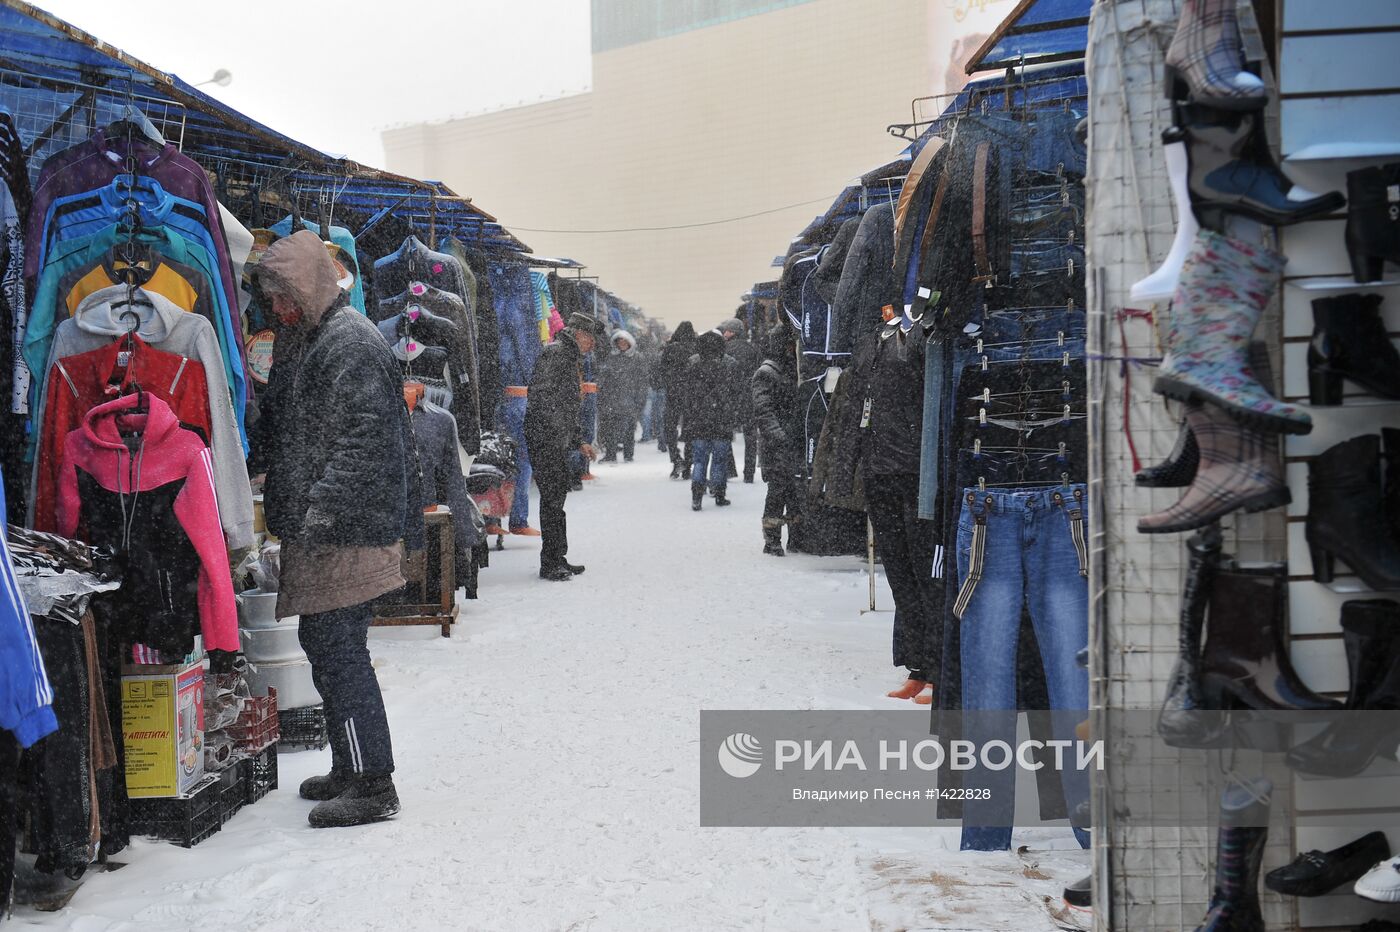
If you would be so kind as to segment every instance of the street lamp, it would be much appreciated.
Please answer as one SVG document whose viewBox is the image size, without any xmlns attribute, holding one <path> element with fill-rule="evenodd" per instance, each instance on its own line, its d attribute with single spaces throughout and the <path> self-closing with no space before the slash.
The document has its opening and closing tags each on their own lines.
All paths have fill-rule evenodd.
<svg viewBox="0 0 1400 932">
<path fill-rule="evenodd" d="M 220 68 L 215 72 L 211 78 L 193 85 L 198 87 L 210 84 L 214 84 L 221 87 L 227 87 L 232 81 L 232 74 L 228 69 Z"/>
</svg>

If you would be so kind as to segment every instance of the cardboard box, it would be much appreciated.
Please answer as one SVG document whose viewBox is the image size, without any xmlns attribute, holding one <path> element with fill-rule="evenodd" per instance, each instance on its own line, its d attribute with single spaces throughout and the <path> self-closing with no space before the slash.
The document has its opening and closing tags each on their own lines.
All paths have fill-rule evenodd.
<svg viewBox="0 0 1400 932">
<path fill-rule="evenodd" d="M 189 792 L 204 775 L 203 733 L 204 725 L 204 672 L 201 660 L 174 666 L 141 665 L 124 667 L 122 679 L 122 701 L 127 795 L 136 798 L 181 796 Z"/>
</svg>

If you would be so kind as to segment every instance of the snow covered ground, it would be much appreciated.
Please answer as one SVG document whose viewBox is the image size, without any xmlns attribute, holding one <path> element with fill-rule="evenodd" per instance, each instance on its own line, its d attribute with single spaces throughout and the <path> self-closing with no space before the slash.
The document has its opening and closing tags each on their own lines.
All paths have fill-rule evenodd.
<svg viewBox="0 0 1400 932">
<path fill-rule="evenodd" d="M 117 872 L 91 875 L 68 907 L 56 914 L 16 913 L 15 926 L 81 930 L 138 929 L 805 930 L 955 930 L 1043 932 L 1084 922 L 1064 909 L 1059 890 L 1088 870 L 1067 829 L 1018 833 L 1019 853 L 959 854 L 955 829 L 705 829 L 698 826 L 698 710 L 703 709 L 847 709 L 908 706 L 882 696 L 899 681 L 889 665 L 890 613 L 861 615 L 868 594 L 863 564 L 853 558 L 767 557 L 760 554 L 763 485 L 731 485 L 732 508 L 690 512 L 687 483 L 668 481 L 664 456 L 640 444 L 636 464 L 595 466 L 599 479 L 568 499 L 573 561 L 587 564 L 587 574 L 564 584 L 537 579 L 537 540 L 512 537 L 483 574 L 481 600 L 465 603 L 460 625 L 449 641 L 430 629 L 376 630 L 374 652 L 394 734 L 402 814 L 390 823 L 349 830 L 311 830 L 296 788 L 302 778 L 329 768 L 329 751 L 282 755 L 281 788 L 193 850 L 138 839 Z M 892 605 L 882 580 L 878 603 Z"/>
</svg>

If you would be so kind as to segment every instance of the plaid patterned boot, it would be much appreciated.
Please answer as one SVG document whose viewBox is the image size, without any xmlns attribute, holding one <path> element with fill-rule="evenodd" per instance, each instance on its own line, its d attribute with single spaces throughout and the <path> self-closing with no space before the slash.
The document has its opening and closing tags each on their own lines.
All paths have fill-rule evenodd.
<svg viewBox="0 0 1400 932">
<path fill-rule="evenodd" d="M 1200 463 L 1194 479 L 1180 500 L 1164 511 L 1141 518 L 1137 529 L 1143 533 L 1171 533 L 1204 528 L 1237 509 L 1252 512 L 1288 504 L 1292 499 L 1284 480 L 1284 472 L 1276 435 L 1237 421 L 1213 405 L 1190 404 L 1186 410 L 1186 418 L 1200 449 Z"/>
<path fill-rule="evenodd" d="M 1244 70 L 1245 61 L 1237 16 L 1237 0 L 1184 0 L 1178 26 L 1165 57 L 1166 89 L 1168 100 L 1186 100 L 1228 110 L 1252 110 L 1262 108 L 1268 101 L 1267 87 L 1259 77 Z"/>
<path fill-rule="evenodd" d="M 1170 327 L 1166 342 L 1166 352 L 1154 383 L 1154 391 L 1175 399 L 1217 405 L 1238 420 L 1264 430 L 1306 435 L 1312 428 L 1311 417 L 1299 407 L 1278 401 L 1258 378 L 1249 361 L 1250 336 L 1277 289 L 1285 256 L 1202 228 L 1184 265 L 1170 312 Z"/>
</svg>

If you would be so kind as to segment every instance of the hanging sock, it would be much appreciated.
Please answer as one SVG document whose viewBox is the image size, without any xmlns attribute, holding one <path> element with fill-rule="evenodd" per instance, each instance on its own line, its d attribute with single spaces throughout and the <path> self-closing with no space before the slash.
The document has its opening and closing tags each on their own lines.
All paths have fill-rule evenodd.
<svg viewBox="0 0 1400 932">
<path fill-rule="evenodd" d="M 1278 401 L 1259 380 L 1249 364 L 1249 345 L 1253 331 L 1277 289 L 1285 256 L 1202 228 L 1187 259 L 1170 312 L 1166 351 L 1153 386 L 1156 392 L 1179 400 L 1215 404 L 1235 418 L 1263 429 L 1304 435 L 1312 430 L 1311 417 L 1297 406 Z"/>
<path fill-rule="evenodd" d="M 1190 201 L 1188 182 L 1189 168 L 1185 134 L 1180 128 L 1172 127 L 1163 132 L 1162 140 L 1170 186 L 1176 211 L 1176 233 L 1169 253 L 1157 270 L 1132 286 L 1130 296 L 1133 301 L 1145 302 L 1170 300 L 1175 292 L 1179 276 L 1199 226 Z"/>
<path fill-rule="evenodd" d="M 1245 70 L 1246 64 L 1237 16 L 1237 0 L 1184 0 L 1176 31 L 1165 56 L 1166 93 L 1169 100 L 1187 100 L 1229 110 L 1254 110 L 1262 108 L 1268 101 L 1268 89 L 1259 77 Z"/>
</svg>

